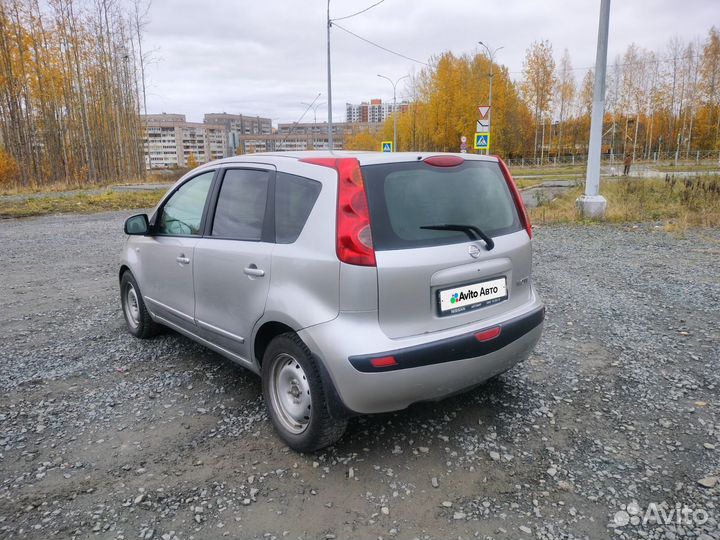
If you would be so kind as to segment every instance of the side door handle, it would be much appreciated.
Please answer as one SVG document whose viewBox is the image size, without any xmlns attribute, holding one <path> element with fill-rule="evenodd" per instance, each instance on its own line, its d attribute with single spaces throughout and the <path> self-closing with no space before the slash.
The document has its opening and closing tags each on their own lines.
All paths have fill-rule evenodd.
<svg viewBox="0 0 720 540">
<path fill-rule="evenodd" d="M 265 274 L 264 270 L 260 269 L 253 263 L 243 269 L 243 271 L 246 275 L 250 276 L 259 277 L 263 277 Z"/>
<path fill-rule="evenodd" d="M 190 258 L 187 257 L 183 254 L 182 254 L 176 258 L 177 263 L 179 263 L 181 265 L 186 265 L 190 263 Z"/>
</svg>

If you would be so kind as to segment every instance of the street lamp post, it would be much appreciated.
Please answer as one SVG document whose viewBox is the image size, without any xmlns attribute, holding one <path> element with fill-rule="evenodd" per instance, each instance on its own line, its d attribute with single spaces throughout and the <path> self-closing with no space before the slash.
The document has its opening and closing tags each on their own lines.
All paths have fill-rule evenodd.
<svg viewBox="0 0 720 540">
<path fill-rule="evenodd" d="M 313 109 L 314 117 L 312 132 L 312 141 L 313 149 L 315 149 L 315 138 L 317 126 L 317 111 L 318 107 L 324 104 L 324 102 L 322 102 L 315 104 L 305 102 L 301 102 L 301 104 Z"/>
<path fill-rule="evenodd" d="M 487 52 L 490 60 L 489 85 L 489 92 L 488 105 L 489 109 L 488 114 L 488 123 L 489 125 L 488 134 L 489 136 L 492 125 L 491 119 L 493 110 L 492 107 L 492 88 L 494 73 L 493 67 L 495 54 L 500 50 L 504 48 L 503 46 L 497 48 L 492 51 L 486 44 L 479 40 L 479 45 L 483 46 Z M 489 149 L 485 152 L 489 153 Z"/>
<path fill-rule="evenodd" d="M 312 108 L 314 113 L 314 124 L 318 123 L 317 122 L 317 111 L 318 107 L 325 104 L 324 102 L 321 102 L 314 105 L 306 102 L 301 102 L 301 104 L 306 106 Z"/>
<path fill-rule="evenodd" d="M 378 74 L 377 76 L 381 78 L 385 79 L 389 81 L 393 88 L 393 152 L 397 151 L 397 133 L 396 114 L 397 110 L 396 101 L 396 88 L 398 83 L 402 80 L 409 77 L 409 75 L 402 76 L 394 82 L 390 78 L 383 75 Z"/>
</svg>

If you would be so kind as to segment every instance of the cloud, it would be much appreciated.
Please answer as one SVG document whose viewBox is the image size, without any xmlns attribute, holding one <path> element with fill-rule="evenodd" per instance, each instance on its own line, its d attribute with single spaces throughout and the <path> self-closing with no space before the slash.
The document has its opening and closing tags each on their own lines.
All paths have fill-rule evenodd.
<svg viewBox="0 0 720 540">
<path fill-rule="evenodd" d="M 148 111 L 186 113 L 189 120 L 202 120 L 203 112 L 231 112 L 272 117 L 275 123 L 297 120 L 305 108 L 300 102 L 311 102 L 319 92 L 323 94 L 319 101 L 327 101 L 325 1 L 319 0 L 271 0 L 262 2 L 243 0 L 213 0 L 207 3 L 187 0 L 154 0 L 149 13 L 150 23 L 146 29 L 146 48 L 153 51 L 154 60 L 148 69 Z M 474 53 L 479 39 L 494 47 L 503 46 L 496 61 L 507 66 L 514 78 L 519 78 L 526 49 L 535 40 L 550 39 L 558 60 L 565 47 L 570 51 L 578 79 L 582 78 L 585 68 L 594 64 L 599 8 L 597 0 L 509 0 L 481 4 L 457 0 L 417 0 L 410 2 L 387 0 L 366 13 L 338 23 L 355 33 L 405 55 L 424 61 L 441 52 Z M 681 3 L 668 0 L 613 2 L 611 9 L 609 60 L 622 53 L 632 41 L 649 50 L 664 51 L 667 40 L 676 35 L 685 41 L 704 36 L 718 13 L 717 0 L 687 0 Z M 375 98 L 392 99 L 392 86 L 376 74 L 397 78 L 423 66 L 384 52 L 336 28 L 331 31 L 334 120 L 344 120 L 345 103 Z M 342 0 L 331 1 L 331 17 L 342 17 L 371 4 Z M 327 119 L 323 107 L 318 108 L 318 122 Z"/>
</svg>

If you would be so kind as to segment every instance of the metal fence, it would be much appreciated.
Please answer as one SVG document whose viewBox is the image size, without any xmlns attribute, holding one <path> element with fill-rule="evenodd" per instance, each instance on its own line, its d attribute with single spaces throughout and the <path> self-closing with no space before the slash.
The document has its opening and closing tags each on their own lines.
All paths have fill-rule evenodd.
<svg viewBox="0 0 720 540">
<path fill-rule="evenodd" d="M 637 156 L 633 163 L 682 166 L 697 165 L 701 164 L 710 165 L 716 164 L 720 167 L 720 151 L 716 150 L 709 151 L 696 151 L 688 154 L 684 152 L 677 153 L 673 151 L 663 152 L 653 152 L 648 160 Z M 534 168 L 539 167 L 565 167 L 575 165 L 584 165 L 587 161 L 587 154 L 572 155 L 524 157 L 507 159 L 506 162 L 509 166 Z M 622 166 L 624 159 L 623 154 L 604 153 L 601 157 L 602 165 L 607 166 Z"/>
</svg>

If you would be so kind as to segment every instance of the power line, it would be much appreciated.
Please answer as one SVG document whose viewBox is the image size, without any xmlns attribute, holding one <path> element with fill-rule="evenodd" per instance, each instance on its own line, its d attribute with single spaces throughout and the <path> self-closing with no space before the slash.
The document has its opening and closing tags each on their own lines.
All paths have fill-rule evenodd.
<svg viewBox="0 0 720 540">
<path fill-rule="evenodd" d="M 403 58 L 422 65 L 428 66 L 429 64 L 410 57 L 394 51 L 387 48 L 358 35 L 351 31 L 333 22 L 333 26 L 334 26 L 355 37 L 384 51 Z"/>
<path fill-rule="evenodd" d="M 384 2 L 384 0 L 379 0 L 379 1 L 364 9 L 353 14 L 341 17 L 335 19 L 331 19 L 331 22 L 333 22 L 346 19 L 351 18 L 358 15 L 370 10 L 371 9 Z"/>
</svg>

